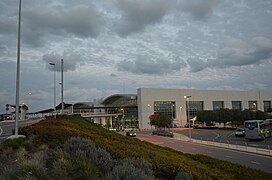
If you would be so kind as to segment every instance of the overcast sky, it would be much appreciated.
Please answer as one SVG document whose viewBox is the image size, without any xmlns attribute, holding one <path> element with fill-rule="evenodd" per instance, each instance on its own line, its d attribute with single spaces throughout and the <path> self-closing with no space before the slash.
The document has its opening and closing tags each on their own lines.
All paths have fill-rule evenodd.
<svg viewBox="0 0 272 180">
<path fill-rule="evenodd" d="M 53 67 L 48 64 L 51 62 L 56 64 L 57 96 L 57 103 L 60 103 L 60 60 L 64 58 L 64 102 L 92 101 L 96 98 L 103 98 L 116 93 L 136 93 L 138 88 L 143 87 L 166 88 L 215 89 L 225 89 L 265 91 L 272 91 L 272 0 L 124 0 L 22 0 L 21 55 L 21 73 L 20 102 L 28 104 L 31 112 L 53 107 Z M 17 42 L 18 0 L 0 0 L 0 113 L 5 113 L 5 104 L 15 104 L 15 85 Z"/>
</svg>

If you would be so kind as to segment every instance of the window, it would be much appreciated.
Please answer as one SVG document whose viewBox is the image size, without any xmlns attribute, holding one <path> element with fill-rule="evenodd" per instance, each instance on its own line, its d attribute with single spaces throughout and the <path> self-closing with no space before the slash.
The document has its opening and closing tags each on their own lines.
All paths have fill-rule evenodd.
<svg viewBox="0 0 272 180">
<path fill-rule="evenodd" d="M 257 110 L 258 109 L 257 102 L 258 101 L 249 101 L 249 110 Z"/>
<path fill-rule="evenodd" d="M 193 117 L 197 116 L 196 115 L 196 112 L 199 111 L 204 110 L 203 101 L 189 101 L 189 112 L 190 118 Z M 187 108 L 187 103 L 186 106 Z"/>
<path fill-rule="evenodd" d="M 264 107 L 264 112 L 268 112 L 271 111 L 271 101 L 263 101 Z"/>
<path fill-rule="evenodd" d="M 241 110 L 242 110 L 242 102 L 240 101 L 232 101 L 232 109 Z"/>
<path fill-rule="evenodd" d="M 225 108 L 224 107 L 224 101 L 213 101 L 213 110 L 217 110 Z"/>
<path fill-rule="evenodd" d="M 154 101 L 154 112 L 155 114 L 160 113 L 164 113 L 170 116 L 171 117 L 175 118 L 176 117 L 175 106 L 175 102 L 171 101 Z"/>
</svg>

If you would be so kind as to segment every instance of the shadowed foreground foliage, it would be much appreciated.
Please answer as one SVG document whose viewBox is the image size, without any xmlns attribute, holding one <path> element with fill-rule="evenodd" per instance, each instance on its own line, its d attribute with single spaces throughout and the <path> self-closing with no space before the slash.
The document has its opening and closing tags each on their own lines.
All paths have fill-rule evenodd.
<svg viewBox="0 0 272 180">
<path fill-rule="evenodd" d="M 162 147 L 133 138 L 126 137 L 117 133 L 106 130 L 80 117 L 68 117 L 60 119 L 47 119 L 39 122 L 39 123 L 20 129 L 20 133 L 28 136 L 35 135 L 34 144 L 40 145 L 45 144 L 50 148 L 61 148 L 68 139 L 72 137 L 78 137 L 87 138 L 93 141 L 96 146 L 97 147 L 109 152 L 112 159 L 141 158 L 152 164 L 152 168 L 156 177 L 168 179 L 174 179 L 178 173 L 181 178 L 180 172 L 187 172 L 192 174 L 195 179 L 271 179 L 272 174 L 267 173 L 252 169 L 239 165 L 219 160 L 202 155 L 192 155 L 186 154 L 167 148 Z"/>
</svg>

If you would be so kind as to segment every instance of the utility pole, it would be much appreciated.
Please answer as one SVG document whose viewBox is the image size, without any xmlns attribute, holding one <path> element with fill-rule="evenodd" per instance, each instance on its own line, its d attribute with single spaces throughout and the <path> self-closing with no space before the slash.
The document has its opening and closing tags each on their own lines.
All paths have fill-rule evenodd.
<svg viewBox="0 0 272 180">
<path fill-rule="evenodd" d="M 21 23 L 21 0 L 19 0 L 19 10 L 18 27 L 18 32 L 17 49 L 17 62 L 16 79 L 16 111 L 15 128 L 15 136 L 18 136 L 18 129 L 19 113 L 19 103 L 20 81 L 20 44 L 21 40 L 20 42 Z"/>
<path fill-rule="evenodd" d="M 63 79 L 63 59 L 61 59 L 61 115 L 63 113 L 64 109 L 63 94 L 63 88 L 64 84 Z"/>
</svg>

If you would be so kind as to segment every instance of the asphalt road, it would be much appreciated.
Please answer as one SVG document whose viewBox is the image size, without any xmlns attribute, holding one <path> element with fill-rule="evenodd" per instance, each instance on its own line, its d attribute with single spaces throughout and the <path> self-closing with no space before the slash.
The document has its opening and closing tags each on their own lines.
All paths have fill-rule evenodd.
<svg viewBox="0 0 272 180">
<path fill-rule="evenodd" d="M 185 153 L 196 154 L 201 154 L 216 158 L 222 160 L 228 161 L 234 163 L 240 164 L 248 167 L 260 170 L 267 172 L 272 173 L 272 157 L 259 155 L 237 151 L 221 148 L 192 143 L 193 142 L 188 142 L 177 140 L 170 138 L 145 134 L 139 134 L 138 132 L 137 137 L 138 139 L 146 141 L 162 146 L 171 148 Z"/>
<path fill-rule="evenodd" d="M 2 122 L 0 120 L 0 142 L 7 138 L 8 137 L 12 135 L 12 130 L 15 129 L 15 123 L 14 121 Z M 20 127 L 22 127 L 27 126 L 38 122 L 42 119 L 30 119 L 28 120 L 20 121 L 18 122 L 19 126 Z M 2 134 L 1 132 L 2 129 Z"/>
<path fill-rule="evenodd" d="M 268 138 L 264 140 L 257 140 L 247 141 L 242 137 L 235 137 L 235 130 L 227 130 L 211 129 L 213 130 L 205 129 L 191 129 L 191 137 L 194 139 L 204 140 L 211 141 L 219 142 L 223 143 L 239 145 L 255 147 L 261 148 L 272 149 L 272 137 Z M 186 136 L 188 136 L 189 133 L 189 129 L 187 128 L 176 128 L 173 130 L 177 133 L 182 134 Z"/>
</svg>

